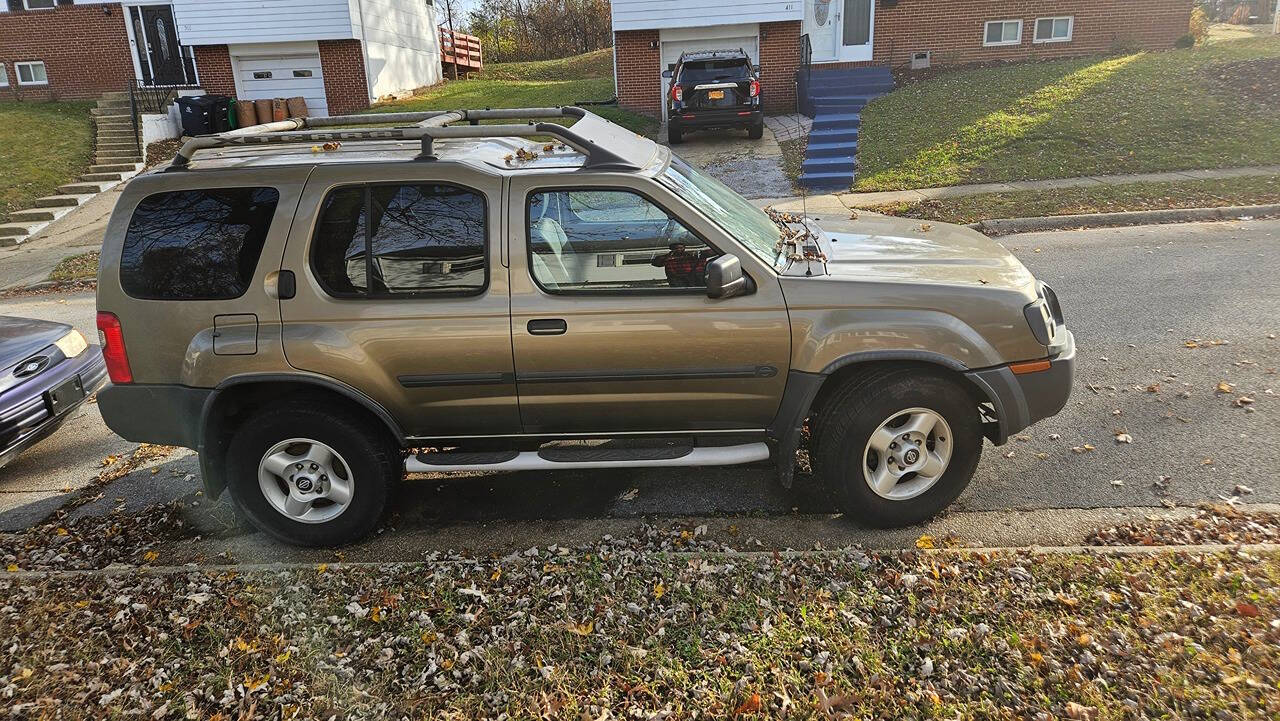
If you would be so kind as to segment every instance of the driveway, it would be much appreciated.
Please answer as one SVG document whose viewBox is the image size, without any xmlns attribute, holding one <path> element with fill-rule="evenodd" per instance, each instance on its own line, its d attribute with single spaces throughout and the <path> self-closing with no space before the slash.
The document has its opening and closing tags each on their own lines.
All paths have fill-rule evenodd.
<svg viewBox="0 0 1280 721">
<path fill-rule="evenodd" d="M 1157 507 L 1165 500 L 1185 505 L 1242 495 L 1243 501 L 1280 503 L 1280 344 L 1280 289 L 1280 221 L 1262 220 L 1031 234 L 1007 237 L 1001 241 L 1058 291 L 1079 347 L 1078 378 L 1068 407 L 1001 448 L 987 447 L 974 481 L 956 505 L 962 511 Z M 493 474 L 454 480 L 412 479 L 392 524 L 405 542 L 435 528 L 465 528 L 472 538 L 504 538 L 518 522 L 546 531 L 587 527 L 610 518 L 764 516 L 820 518 L 834 510 L 802 483 L 791 493 L 778 488 L 767 465 L 727 468 Z M 93 409 L 86 409 L 75 424 L 0 472 L 0 498 L 37 487 L 48 492 L 93 477 L 105 453 L 126 453 L 136 446 L 113 438 Z M 133 473 L 103 490 L 105 509 L 118 497 L 140 507 L 145 496 L 165 497 L 199 487 L 192 457 L 180 454 L 151 472 Z M 70 318 L 82 329 L 92 326 L 93 297 L 83 295 L 0 301 L 0 312 Z M 11 511 L 0 514 L 0 527 L 20 517 L 25 504 L 11 504 Z M 1127 433 L 1132 443 L 1117 442 L 1117 432 Z M 1009 524 L 1026 514 L 1000 515 Z M 1225 380 L 1231 392 L 1216 390 Z M 253 547 L 255 536 L 239 542 Z"/>
<path fill-rule="evenodd" d="M 767 126 L 762 138 L 758 140 L 749 139 L 745 130 L 720 130 L 695 132 L 686 134 L 682 143 L 671 148 L 677 155 L 720 180 L 744 196 L 751 199 L 791 196 L 793 189 L 783 170 L 781 148 L 772 128 Z M 666 144 L 667 132 L 664 124 L 659 133 L 659 142 Z"/>
</svg>

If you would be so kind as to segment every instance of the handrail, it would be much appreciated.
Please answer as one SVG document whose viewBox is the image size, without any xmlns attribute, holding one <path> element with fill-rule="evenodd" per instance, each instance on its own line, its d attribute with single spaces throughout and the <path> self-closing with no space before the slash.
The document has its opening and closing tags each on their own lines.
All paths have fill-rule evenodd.
<svg viewBox="0 0 1280 721">
<path fill-rule="evenodd" d="M 168 106 L 176 96 L 179 88 L 184 88 L 190 86 L 162 85 L 147 85 L 135 79 L 128 86 L 131 121 L 136 147 L 140 156 L 145 160 L 140 121 L 140 114 L 154 114 L 165 113 Z"/>
<path fill-rule="evenodd" d="M 585 119 L 608 124 L 603 119 L 573 105 L 564 107 L 375 113 L 325 117 L 300 117 L 256 125 L 216 134 L 195 137 L 185 143 L 174 158 L 168 170 L 182 170 L 190 164 L 195 153 L 205 149 L 262 144 L 314 144 L 332 141 L 371 140 L 421 140 L 420 160 L 434 160 L 433 142 L 438 139 L 495 137 L 520 137 L 553 136 L 586 156 L 583 168 L 637 170 L 639 166 L 573 129 L 555 123 L 533 122 L 533 119 L 576 118 L 575 127 Z M 325 131 L 319 128 L 354 125 L 359 123 L 413 123 L 413 125 L 397 127 L 359 127 Z M 527 124 L 479 125 L 481 120 L 510 120 L 527 119 Z M 469 125 L 453 127 L 449 124 L 466 121 Z"/>
<path fill-rule="evenodd" d="M 800 36 L 798 67 L 796 73 L 796 102 L 798 114 L 810 115 L 810 102 L 808 97 L 811 83 L 812 47 L 809 34 L 805 33 Z"/>
</svg>

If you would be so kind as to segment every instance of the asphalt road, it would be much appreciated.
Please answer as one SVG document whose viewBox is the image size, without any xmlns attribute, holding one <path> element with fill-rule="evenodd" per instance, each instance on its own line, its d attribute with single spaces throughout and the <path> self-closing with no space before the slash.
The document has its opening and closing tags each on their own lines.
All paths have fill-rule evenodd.
<svg viewBox="0 0 1280 721">
<path fill-rule="evenodd" d="M 987 445 L 978 473 L 956 508 L 969 511 L 1156 506 L 1165 496 L 1181 504 L 1220 500 L 1245 485 L 1254 491 L 1241 497 L 1249 502 L 1280 502 L 1280 339 L 1280 221 L 1267 220 L 1030 234 L 1000 240 L 1058 292 L 1079 349 L 1077 384 L 1067 408 L 1000 449 Z M 396 528 L 428 527 L 439 524 L 645 516 L 711 516 L 739 514 L 821 513 L 832 510 L 803 486 L 790 493 L 777 488 L 766 465 L 678 470 L 498 474 L 445 481 L 412 480 L 397 513 Z M 77 420 L 0 473 L 0 529 L 22 516 L 25 502 L 16 493 L 88 482 L 107 453 L 126 453 L 135 446 L 109 435 L 95 409 L 88 405 Z M 81 295 L 0 301 L 0 313 L 73 320 L 83 330 L 92 329 L 93 298 Z M 148 479 L 126 478 L 104 492 L 110 498 L 150 492 L 168 479 L 194 489 L 191 458 L 177 458 Z M 1230 394 L 1214 390 L 1222 380 L 1234 385 Z M 1133 443 L 1117 443 L 1115 433 L 1128 433 Z M 1242 395 L 1254 402 L 1236 405 Z"/>
</svg>

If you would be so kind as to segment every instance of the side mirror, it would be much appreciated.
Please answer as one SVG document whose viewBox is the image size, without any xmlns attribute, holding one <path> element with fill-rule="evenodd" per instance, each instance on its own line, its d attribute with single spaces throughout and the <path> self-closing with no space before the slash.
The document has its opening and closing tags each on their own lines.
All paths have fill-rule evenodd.
<svg viewBox="0 0 1280 721">
<path fill-rule="evenodd" d="M 747 294 L 750 290 L 750 279 L 743 274 L 740 261 L 736 256 L 725 254 L 711 261 L 707 266 L 707 296 L 714 299 L 724 299 Z"/>
<path fill-rule="evenodd" d="M 673 71 L 669 69 L 665 70 L 661 73 L 661 77 L 669 79 L 673 77 Z"/>
<path fill-rule="evenodd" d="M 667 70 L 670 71 L 674 71 L 676 67 L 676 63 L 669 63 L 667 66 Z"/>
<path fill-rule="evenodd" d="M 761 66 L 757 64 L 758 65 L 753 65 L 753 70 L 757 75 L 759 74 L 761 70 Z"/>
</svg>

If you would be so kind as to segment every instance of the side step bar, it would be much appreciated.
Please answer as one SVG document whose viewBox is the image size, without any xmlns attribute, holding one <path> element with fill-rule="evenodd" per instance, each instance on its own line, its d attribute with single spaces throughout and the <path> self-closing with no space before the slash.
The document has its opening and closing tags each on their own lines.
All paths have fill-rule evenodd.
<svg viewBox="0 0 1280 721">
<path fill-rule="evenodd" d="M 511 471 L 610 468 L 718 466 L 742 464 L 767 460 L 771 456 L 768 444 L 760 442 L 728 446 L 716 446 L 673 449 L 585 449 L 580 453 L 559 449 L 552 453 L 547 450 L 499 453 L 436 453 L 411 456 L 405 462 L 406 471 L 412 473 L 427 473 L 465 471 Z"/>
</svg>

